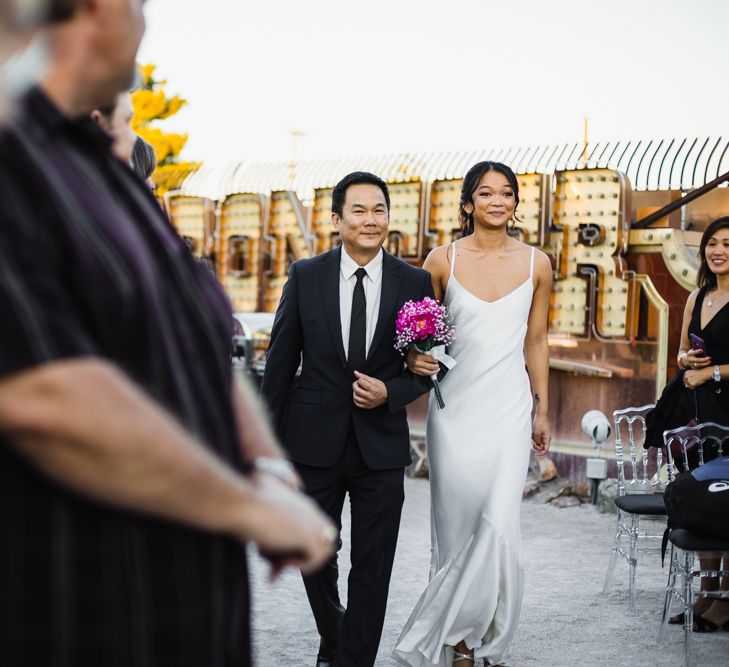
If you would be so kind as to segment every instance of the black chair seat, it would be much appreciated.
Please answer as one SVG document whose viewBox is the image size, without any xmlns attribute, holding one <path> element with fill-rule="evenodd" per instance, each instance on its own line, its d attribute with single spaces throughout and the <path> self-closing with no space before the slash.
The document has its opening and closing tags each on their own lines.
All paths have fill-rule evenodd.
<svg viewBox="0 0 729 667">
<path fill-rule="evenodd" d="M 669 540 L 677 547 L 685 551 L 713 551 L 722 552 L 729 551 L 729 540 L 721 540 L 717 538 L 707 538 L 699 536 L 685 529 L 674 529 L 670 531 Z"/>
<path fill-rule="evenodd" d="M 615 505 L 622 511 L 631 514 L 666 516 L 666 510 L 663 494 L 652 494 L 635 494 L 622 496 L 615 499 Z"/>
</svg>

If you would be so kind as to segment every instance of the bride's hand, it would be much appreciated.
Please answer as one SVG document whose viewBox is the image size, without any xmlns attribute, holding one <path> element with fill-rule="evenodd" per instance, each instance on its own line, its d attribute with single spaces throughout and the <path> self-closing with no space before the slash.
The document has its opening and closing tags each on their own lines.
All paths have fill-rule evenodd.
<svg viewBox="0 0 729 667">
<path fill-rule="evenodd" d="M 546 416 L 536 416 L 533 423 L 532 436 L 532 446 L 537 456 L 541 456 L 547 454 L 549 450 L 551 441 L 551 435 L 549 423 Z"/>
<path fill-rule="evenodd" d="M 429 354 L 422 353 L 418 352 L 414 349 L 410 349 L 406 357 L 406 363 L 410 371 L 415 374 L 429 377 L 436 374 L 440 371 L 439 363 Z"/>
</svg>

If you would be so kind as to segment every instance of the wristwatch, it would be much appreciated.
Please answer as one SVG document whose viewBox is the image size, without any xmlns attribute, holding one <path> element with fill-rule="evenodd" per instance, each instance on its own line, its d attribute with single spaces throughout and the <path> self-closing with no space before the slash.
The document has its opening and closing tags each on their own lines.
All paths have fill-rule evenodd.
<svg viewBox="0 0 729 667">
<path fill-rule="evenodd" d="M 299 478 L 291 462 L 286 459 L 281 458 L 261 456 L 253 459 L 250 463 L 250 468 L 255 471 L 262 472 L 275 476 L 293 487 L 297 487 Z"/>
</svg>

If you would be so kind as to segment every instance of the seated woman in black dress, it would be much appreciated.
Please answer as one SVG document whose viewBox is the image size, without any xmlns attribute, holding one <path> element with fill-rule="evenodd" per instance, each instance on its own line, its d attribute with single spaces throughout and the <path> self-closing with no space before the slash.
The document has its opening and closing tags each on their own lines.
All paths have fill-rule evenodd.
<svg viewBox="0 0 729 667">
<path fill-rule="evenodd" d="M 700 264 L 696 290 L 690 294 L 685 307 L 678 360 L 679 367 L 685 370 L 682 381 L 686 388 L 696 391 L 700 421 L 714 421 L 729 425 L 729 319 L 729 216 L 717 219 L 708 226 L 702 237 L 699 256 Z M 699 598 L 694 607 L 695 631 L 711 632 L 729 622 L 729 601 Z M 702 569 L 716 570 L 719 566 L 719 558 L 701 558 Z M 702 578 L 701 587 L 705 590 L 716 590 L 720 583 L 714 578 Z M 691 334 L 703 340 L 703 346 L 691 345 Z M 724 562 L 726 570 L 728 559 L 725 554 Z M 729 582 L 723 582 L 722 588 L 726 588 Z"/>
</svg>

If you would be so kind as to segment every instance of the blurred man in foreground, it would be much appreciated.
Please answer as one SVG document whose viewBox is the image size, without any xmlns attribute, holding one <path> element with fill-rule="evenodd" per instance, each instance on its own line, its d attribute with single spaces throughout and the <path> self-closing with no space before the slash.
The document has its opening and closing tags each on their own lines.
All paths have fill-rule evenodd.
<svg viewBox="0 0 729 667">
<path fill-rule="evenodd" d="M 141 181 L 110 152 L 111 139 L 88 117 L 92 110 L 110 105 L 131 84 L 136 52 L 144 30 L 141 0 L 53 0 L 50 7 L 53 24 L 45 33 L 50 65 L 40 87 L 30 91 L 0 138 L 0 487 L 0 529 L 3 539 L 0 574 L 0 643 L 4 667 L 60 665 L 71 667 L 245 666 L 249 664 L 248 595 L 244 542 L 252 541 L 273 561 L 274 571 L 289 563 L 313 572 L 331 556 L 337 531 L 294 487 L 299 483 L 262 418 L 256 400 L 232 379 L 229 351 L 232 318 L 229 304 L 207 270 L 195 262 Z"/>
</svg>

